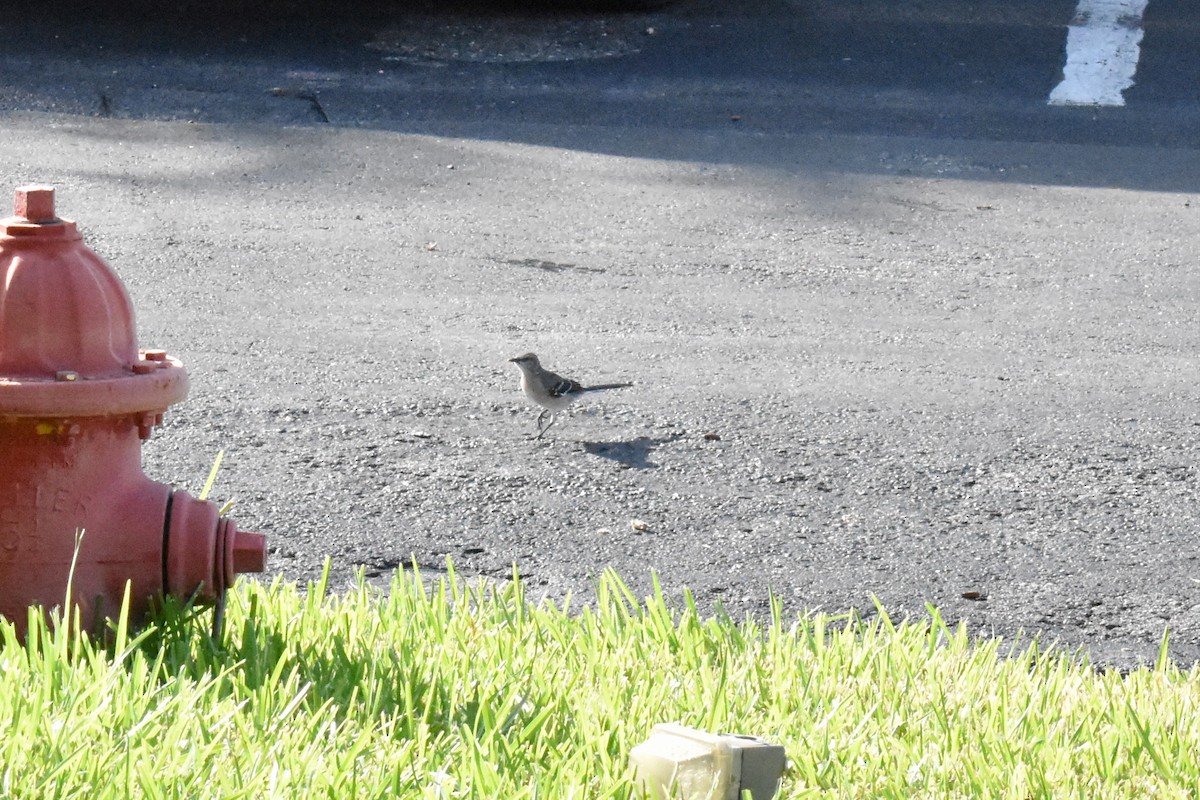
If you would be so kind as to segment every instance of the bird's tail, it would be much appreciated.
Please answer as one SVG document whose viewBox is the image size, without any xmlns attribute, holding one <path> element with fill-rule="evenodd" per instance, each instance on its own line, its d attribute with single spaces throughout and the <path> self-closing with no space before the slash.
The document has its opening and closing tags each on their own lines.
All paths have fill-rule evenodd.
<svg viewBox="0 0 1200 800">
<path fill-rule="evenodd" d="M 633 383 L 611 383 L 584 387 L 583 391 L 589 392 L 632 387 Z"/>
</svg>

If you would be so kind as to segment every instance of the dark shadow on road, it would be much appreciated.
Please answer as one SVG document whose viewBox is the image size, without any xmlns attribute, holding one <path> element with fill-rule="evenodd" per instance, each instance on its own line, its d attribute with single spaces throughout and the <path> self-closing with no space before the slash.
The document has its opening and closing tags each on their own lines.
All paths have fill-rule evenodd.
<svg viewBox="0 0 1200 800">
<path fill-rule="evenodd" d="M 6 52 L 0 55 L 0 113 L 33 111 L 135 120 L 180 120 L 241 126 L 330 126 L 527 144 L 629 157 L 758 167 L 792 173 L 916 175 L 959 180 L 1189 192 L 1200 191 L 1200 111 L 1191 88 L 1200 83 L 1200 60 L 1173 54 L 1194 52 L 1197 13 L 1156 16 L 1153 2 L 1146 18 L 1146 67 L 1124 108 L 1048 107 L 1045 98 L 1062 75 L 1063 41 L 1075 0 L 983 4 L 952 0 L 907 5 L 884 0 L 682 0 L 657 11 L 619 14 L 582 11 L 577 4 L 472 1 L 385 3 L 275 0 L 263 7 L 287 13 L 236 13 L 243 4 L 220 0 L 230 13 L 211 14 L 213 3 L 176 1 L 159 14 L 136 14 L 147 3 L 107 4 L 102 15 L 77 2 L 38 7 L 5 22 Z M 1100 160 L 1079 145 L 1123 148 Z M 1029 143 L 1051 146 L 1031 160 L 1021 151 Z"/>
<path fill-rule="evenodd" d="M 590 454 L 615 461 L 627 467 L 637 469 L 655 469 L 659 465 L 649 459 L 654 451 L 663 445 L 671 443 L 682 437 L 679 433 L 669 437 L 661 438 L 640 437 L 627 441 L 597 442 L 583 442 L 584 449 Z"/>
</svg>

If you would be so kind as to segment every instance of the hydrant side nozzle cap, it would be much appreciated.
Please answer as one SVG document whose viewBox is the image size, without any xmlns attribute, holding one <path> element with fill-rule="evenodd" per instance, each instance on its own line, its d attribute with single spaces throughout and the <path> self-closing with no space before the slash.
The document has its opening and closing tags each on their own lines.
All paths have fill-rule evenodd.
<svg viewBox="0 0 1200 800">
<path fill-rule="evenodd" d="M 55 211 L 55 191 L 53 187 L 44 185 L 28 185 L 16 188 L 14 199 L 14 215 L 34 223 L 51 223 L 59 221 Z"/>
<path fill-rule="evenodd" d="M 264 534 L 249 531 L 235 530 L 232 545 L 232 570 L 235 575 L 248 572 L 261 573 L 266 570 L 266 538 Z"/>
</svg>

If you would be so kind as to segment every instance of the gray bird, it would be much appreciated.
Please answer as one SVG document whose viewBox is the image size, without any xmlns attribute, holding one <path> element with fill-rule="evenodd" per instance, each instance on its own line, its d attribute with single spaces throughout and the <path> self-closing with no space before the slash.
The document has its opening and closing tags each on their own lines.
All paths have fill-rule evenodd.
<svg viewBox="0 0 1200 800">
<path fill-rule="evenodd" d="M 614 383 L 591 386 L 584 386 L 573 380 L 565 378 L 542 367 L 536 355 L 529 352 L 509 360 L 521 370 L 521 389 L 528 398 L 543 408 L 537 420 L 538 432 L 536 439 L 540 439 L 555 422 L 555 413 L 564 409 L 587 393 L 591 392 L 630 387 L 633 383 Z M 543 420 L 548 417 L 549 421 L 543 426 Z"/>
</svg>

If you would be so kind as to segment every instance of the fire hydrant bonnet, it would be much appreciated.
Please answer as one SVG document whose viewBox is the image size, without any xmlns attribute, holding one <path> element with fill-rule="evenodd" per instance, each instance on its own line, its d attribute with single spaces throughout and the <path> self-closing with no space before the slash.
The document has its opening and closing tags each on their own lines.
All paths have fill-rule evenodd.
<svg viewBox="0 0 1200 800">
<path fill-rule="evenodd" d="M 111 268 L 83 244 L 75 223 L 55 216 L 53 190 L 48 187 L 24 187 L 16 192 L 16 215 L 0 221 L 0 321 L 0 416 L 86 416 L 161 411 L 187 397 L 188 383 L 183 365 L 163 352 L 137 350 L 133 309 L 125 289 Z"/>
</svg>

